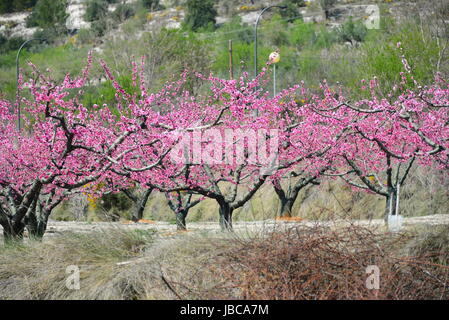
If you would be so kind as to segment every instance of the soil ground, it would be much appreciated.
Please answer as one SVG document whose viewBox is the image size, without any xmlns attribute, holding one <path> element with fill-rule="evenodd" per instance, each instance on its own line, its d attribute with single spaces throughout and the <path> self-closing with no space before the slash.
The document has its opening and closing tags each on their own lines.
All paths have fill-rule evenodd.
<svg viewBox="0 0 449 320">
<path fill-rule="evenodd" d="M 127 230 L 153 230 L 158 231 L 161 236 L 169 236 L 177 234 L 176 225 L 166 222 L 144 220 L 144 221 L 136 223 L 128 222 L 89 222 L 67 221 L 58 221 L 50 220 L 48 226 L 45 238 L 56 236 L 65 232 L 94 232 L 100 230 L 111 230 L 115 228 L 119 228 Z M 384 228 L 385 224 L 383 219 L 363 220 L 349 220 L 315 221 L 305 220 L 297 221 L 293 220 L 289 221 L 277 220 L 271 220 L 244 222 L 233 222 L 234 231 L 239 232 L 246 232 L 250 233 L 267 232 L 275 230 L 280 230 L 298 225 L 312 226 L 318 224 L 322 226 L 330 226 L 349 224 L 351 223 L 376 228 Z M 424 226 L 441 225 L 449 224 L 449 214 L 438 214 L 434 215 L 415 217 L 404 217 L 403 228 Z M 219 224 L 215 222 L 195 222 L 187 224 L 188 233 L 199 233 L 220 232 Z M 0 235 L 3 229 L 0 225 Z"/>
</svg>

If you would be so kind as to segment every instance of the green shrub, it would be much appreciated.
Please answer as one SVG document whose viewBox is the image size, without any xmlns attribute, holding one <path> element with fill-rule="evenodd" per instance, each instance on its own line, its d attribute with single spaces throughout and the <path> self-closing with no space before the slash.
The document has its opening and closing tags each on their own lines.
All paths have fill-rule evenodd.
<svg viewBox="0 0 449 320">
<path fill-rule="evenodd" d="M 112 18 L 116 21 L 123 22 L 128 19 L 135 15 L 135 11 L 134 7 L 128 4 L 119 4 L 116 8 L 112 14 Z"/>
<path fill-rule="evenodd" d="M 28 27 L 40 27 L 44 29 L 53 29 L 60 30 L 65 28 L 65 22 L 68 16 L 66 12 L 67 0 L 39 0 L 33 10 L 31 15 L 27 17 L 26 23 Z"/>
<path fill-rule="evenodd" d="M 139 34 L 144 28 L 146 23 L 147 22 L 146 17 L 147 12 L 145 12 L 145 15 L 142 15 L 142 11 L 137 11 L 135 15 L 130 19 L 126 20 L 121 26 L 121 31 L 123 32 L 123 36 L 126 37 L 133 38 L 135 34 Z"/>
<path fill-rule="evenodd" d="M 85 28 L 78 30 L 77 37 L 78 41 L 82 44 L 92 43 L 95 39 L 95 35 L 93 31 L 90 29 L 83 29 Z"/>
<path fill-rule="evenodd" d="M 91 24 L 91 30 L 95 37 L 100 37 L 104 36 L 108 28 L 107 22 L 106 19 L 102 19 L 94 21 Z"/>
<path fill-rule="evenodd" d="M 400 81 L 400 72 L 405 71 L 401 61 L 401 52 L 397 49 L 396 44 L 401 41 L 406 57 L 412 69 L 412 73 L 415 79 L 421 83 L 426 84 L 433 80 L 437 67 L 440 51 L 437 39 L 432 38 L 428 35 L 421 33 L 419 25 L 410 22 L 401 24 L 393 33 L 378 33 L 368 41 L 364 42 L 361 47 L 363 53 L 360 62 L 359 75 L 354 75 L 360 79 L 364 78 L 366 79 L 377 76 L 384 92 L 388 92 L 394 84 Z"/>
<path fill-rule="evenodd" d="M 141 5 L 145 8 L 150 9 L 150 11 L 154 11 L 159 9 L 161 8 L 160 1 L 158 0 L 140 0 Z"/>
<path fill-rule="evenodd" d="M 13 0 L 4 0 L 0 1 L 0 13 L 2 14 L 14 12 Z"/>
<path fill-rule="evenodd" d="M 14 3 L 14 10 L 17 11 L 24 11 L 24 10 L 33 8 L 36 4 L 38 0 L 15 0 Z"/>
<path fill-rule="evenodd" d="M 88 21 L 91 22 L 95 21 L 100 20 L 106 17 L 108 13 L 108 1 L 104 0 L 93 0 L 89 2 L 88 2 L 84 18 Z"/>
<path fill-rule="evenodd" d="M 24 38 L 18 37 L 7 38 L 0 34 L 0 54 L 2 54 L 8 52 L 12 50 L 18 50 L 20 46 L 25 40 Z"/>
<path fill-rule="evenodd" d="M 368 30 L 362 21 L 358 20 L 355 22 L 351 16 L 346 22 L 341 25 L 337 32 L 338 38 L 341 42 L 349 42 L 353 44 L 355 42 L 363 42 L 367 35 Z"/>
<path fill-rule="evenodd" d="M 201 28 L 206 28 L 212 25 L 215 25 L 215 19 L 217 15 L 217 12 L 214 7 L 214 0 L 187 0 L 186 7 L 187 5 L 187 10 L 186 17 L 184 23 L 186 27 L 194 31 L 196 31 Z"/>
<path fill-rule="evenodd" d="M 57 42 L 55 41 L 65 35 L 64 29 L 59 29 L 48 27 L 50 28 L 46 28 L 38 30 L 33 34 L 33 38 L 38 39 L 39 39 L 39 43 L 38 41 L 32 41 L 34 42 L 30 44 L 30 47 L 36 47 L 41 46 L 45 44 L 46 45 Z"/>
<path fill-rule="evenodd" d="M 37 0 L 1 0 L 0 3 L 0 14 L 10 13 L 14 12 L 23 11 L 27 9 L 33 8 L 36 4 Z"/>
<path fill-rule="evenodd" d="M 326 18 L 327 20 L 330 16 L 330 9 L 334 6 L 337 1 L 338 0 L 320 0 L 320 4 L 325 13 Z"/>
<path fill-rule="evenodd" d="M 224 43 L 226 42 L 226 47 L 228 40 L 234 40 L 232 41 L 239 42 L 252 43 L 254 40 L 254 30 L 253 26 L 249 26 L 246 24 L 242 24 L 241 16 L 235 15 L 228 21 L 224 23 L 216 30 L 217 38 Z"/>
<path fill-rule="evenodd" d="M 305 4 L 304 0 L 287 0 L 280 4 L 286 6 L 286 8 L 280 11 L 282 18 L 287 20 L 287 22 L 292 22 L 298 19 L 302 19 L 302 16 L 299 10 L 300 7 L 304 7 L 306 5 Z"/>
<path fill-rule="evenodd" d="M 290 44 L 294 46 L 298 49 L 308 46 L 312 45 L 316 39 L 316 33 L 315 29 L 316 29 L 314 25 L 309 23 L 305 23 L 301 21 L 295 21 L 292 28 L 291 28 L 289 34 L 288 32 L 289 40 Z"/>
<path fill-rule="evenodd" d="M 336 35 L 335 32 L 328 30 L 325 26 L 321 25 L 316 32 L 316 38 L 312 47 L 316 49 L 327 49 L 331 47 L 338 40 Z"/>
<path fill-rule="evenodd" d="M 233 45 L 233 57 L 234 63 L 235 77 L 241 76 L 237 69 L 242 68 L 246 71 L 250 71 L 252 72 L 254 64 L 253 65 L 254 46 L 253 44 L 244 42 L 234 42 Z M 214 73 L 222 75 L 228 78 L 229 60 L 229 54 L 224 46 L 223 47 L 216 51 L 216 57 L 212 66 Z M 264 53 L 268 53 L 268 51 L 264 51 L 261 46 L 259 49 L 259 54 L 261 57 Z M 258 63 L 260 69 L 264 64 Z"/>
<path fill-rule="evenodd" d="M 288 33 L 289 31 L 287 21 L 283 20 L 280 14 L 276 14 L 269 20 L 265 20 L 261 27 L 259 31 L 260 33 L 259 38 L 260 36 L 260 43 L 271 47 L 272 51 L 276 48 L 281 46 L 285 46 L 289 45 Z"/>
</svg>

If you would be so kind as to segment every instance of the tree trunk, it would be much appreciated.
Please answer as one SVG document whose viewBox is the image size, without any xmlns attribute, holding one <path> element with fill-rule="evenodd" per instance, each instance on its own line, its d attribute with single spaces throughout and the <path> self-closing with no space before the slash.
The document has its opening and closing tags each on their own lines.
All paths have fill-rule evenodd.
<svg viewBox="0 0 449 320">
<path fill-rule="evenodd" d="M 44 208 L 44 206 L 40 203 L 34 206 L 33 210 L 29 210 L 25 218 L 25 223 L 28 233 L 28 238 L 36 240 L 41 240 L 44 235 L 46 230 L 49 217 L 52 211 L 52 207 L 48 208 Z"/>
<path fill-rule="evenodd" d="M 14 198 L 18 199 L 18 201 L 14 200 L 9 203 L 12 212 L 14 212 L 13 216 L 6 217 L 2 213 L 2 221 L 1 221 L 4 231 L 3 230 L 4 238 L 5 242 L 18 241 L 23 240 L 24 231 L 27 225 L 28 216 L 30 215 L 35 217 L 36 208 L 42 185 L 40 181 L 35 181 L 29 191 L 25 193 L 25 195 L 19 197 L 19 199 L 13 195 Z"/>
<path fill-rule="evenodd" d="M 227 202 L 223 201 L 218 201 L 219 207 L 220 221 L 219 221 L 222 231 L 232 231 L 233 227 L 232 226 L 232 217 L 233 209 Z"/>
<path fill-rule="evenodd" d="M 132 221 L 136 222 L 142 219 L 146 205 L 146 204 L 153 189 L 150 188 L 150 189 L 145 190 L 144 194 L 139 199 L 137 203 L 136 202 L 136 207 L 133 213 L 132 220 Z"/>
<path fill-rule="evenodd" d="M 29 221 L 27 224 L 27 228 L 29 236 L 29 238 L 36 240 L 41 240 L 43 237 L 46 231 L 47 227 L 47 220 L 43 219 L 44 220 L 37 220 Z"/>
<path fill-rule="evenodd" d="M 186 219 L 188 212 L 188 210 L 179 210 L 176 214 L 176 220 L 177 230 L 186 230 Z"/>
<path fill-rule="evenodd" d="M 166 197 L 170 208 L 174 213 L 176 217 L 177 230 L 186 230 L 186 218 L 191 208 L 197 205 L 201 201 L 199 200 L 191 201 L 192 194 L 188 194 L 184 195 L 176 191 L 177 195 L 175 200 L 169 193 L 166 193 Z"/>
<path fill-rule="evenodd" d="M 397 214 L 396 209 L 397 193 L 397 189 L 395 188 L 389 188 L 387 196 L 385 197 L 386 199 L 385 216 L 384 218 L 387 225 L 388 223 L 388 217 L 390 214 L 391 211 L 391 215 L 395 215 Z"/>
<path fill-rule="evenodd" d="M 19 241 L 19 242 L 23 240 L 23 235 L 25 228 L 25 224 L 22 222 L 17 223 L 13 223 L 11 220 L 10 223 L 3 225 L 3 230 L 4 242 L 7 243 L 15 242 Z"/>
<path fill-rule="evenodd" d="M 36 233 L 33 236 L 37 237 L 35 238 L 38 239 L 42 239 L 46 231 L 47 227 L 47 222 L 49 221 L 38 221 Z"/>
<path fill-rule="evenodd" d="M 280 202 L 278 216 L 281 217 L 292 217 L 292 211 L 294 203 L 295 200 L 290 198 L 282 197 L 284 198 L 279 198 Z"/>
<path fill-rule="evenodd" d="M 292 217 L 292 210 L 295 202 L 298 196 L 299 192 L 305 185 L 296 185 L 293 189 L 286 192 L 283 190 L 279 182 L 273 186 L 274 190 L 278 197 L 279 201 L 278 213 L 277 213 L 279 217 Z"/>
</svg>

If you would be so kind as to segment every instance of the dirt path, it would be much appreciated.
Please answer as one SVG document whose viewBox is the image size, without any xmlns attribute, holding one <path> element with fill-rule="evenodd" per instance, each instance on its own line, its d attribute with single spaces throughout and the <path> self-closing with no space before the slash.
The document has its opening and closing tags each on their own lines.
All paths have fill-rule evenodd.
<svg viewBox="0 0 449 320">
<path fill-rule="evenodd" d="M 47 233 L 50 234 L 55 234 L 67 231 L 80 232 L 92 232 L 97 230 L 101 230 L 119 228 L 134 230 L 143 230 L 154 229 L 160 232 L 166 232 L 168 233 L 176 231 L 176 225 L 165 222 L 133 223 L 128 224 L 117 222 L 110 223 L 104 222 L 89 223 L 87 222 L 73 222 L 51 221 L 50 220 Z M 328 226 L 345 224 L 349 224 L 350 220 L 320 221 L 312 221 L 304 220 L 299 222 L 295 221 L 263 220 L 265 221 L 243 222 L 234 222 L 234 230 L 239 231 L 259 231 L 282 228 L 296 224 L 301 225 L 313 226 L 317 223 L 324 226 Z M 449 214 L 434 215 L 404 218 L 404 226 L 429 225 L 438 225 L 449 224 Z M 220 231 L 218 223 L 214 222 L 197 222 L 188 224 L 189 231 Z M 375 219 L 370 221 L 366 220 L 350 221 L 353 223 L 368 226 L 379 227 L 384 225 L 383 219 Z"/>
<path fill-rule="evenodd" d="M 101 230 L 112 230 L 115 228 L 119 228 L 127 230 L 156 230 L 163 235 L 170 236 L 176 232 L 176 225 L 165 222 L 132 223 L 110 222 L 80 222 L 72 221 L 68 222 L 50 220 L 47 228 L 46 237 L 54 236 L 68 231 L 77 232 L 93 232 Z M 348 220 L 322 221 L 311 221 L 307 220 L 299 221 L 282 221 L 270 219 L 270 220 L 247 222 L 235 222 L 233 225 L 235 231 L 242 232 L 261 232 L 273 230 L 279 230 L 296 225 L 301 225 L 312 226 L 318 224 L 322 226 L 327 226 L 342 225 L 352 223 L 365 226 L 380 227 L 384 226 L 384 221 L 381 219 L 352 221 Z M 424 225 L 438 225 L 449 224 L 449 214 L 434 215 L 404 218 L 404 227 Z M 221 231 L 217 222 L 196 222 L 194 223 L 189 223 L 187 227 L 191 233 L 204 232 L 204 233 Z M 0 236 L 2 233 L 2 228 L 0 225 Z"/>
</svg>

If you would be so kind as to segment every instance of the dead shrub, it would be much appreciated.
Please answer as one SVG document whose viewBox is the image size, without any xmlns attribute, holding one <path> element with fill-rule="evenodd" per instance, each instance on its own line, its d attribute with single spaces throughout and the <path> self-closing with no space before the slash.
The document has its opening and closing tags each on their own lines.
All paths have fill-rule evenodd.
<svg viewBox="0 0 449 320">
<path fill-rule="evenodd" d="M 449 265 L 449 226 L 445 225 L 445 226 L 436 226 L 429 227 L 419 233 L 405 246 L 407 256 L 427 257 L 427 259 L 436 264 Z"/>
<path fill-rule="evenodd" d="M 233 298 L 272 300 L 277 299 L 287 300 L 295 299 L 449 299 L 449 267 L 436 263 L 432 258 L 443 255 L 441 251 L 420 251 L 412 257 L 401 254 L 402 250 L 413 237 L 409 235 L 396 235 L 375 232 L 365 227 L 353 226 L 332 229 L 321 227 L 297 227 L 284 232 L 275 232 L 266 237 L 255 239 L 239 239 L 236 246 L 218 257 L 210 267 L 221 274 L 228 286 L 238 290 L 239 294 Z M 371 265 L 377 265 L 380 270 L 380 290 L 368 290 L 366 286 L 366 268 Z M 232 298 L 228 296 L 221 298 Z"/>
</svg>

